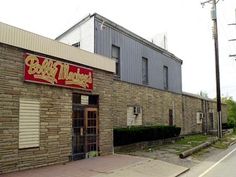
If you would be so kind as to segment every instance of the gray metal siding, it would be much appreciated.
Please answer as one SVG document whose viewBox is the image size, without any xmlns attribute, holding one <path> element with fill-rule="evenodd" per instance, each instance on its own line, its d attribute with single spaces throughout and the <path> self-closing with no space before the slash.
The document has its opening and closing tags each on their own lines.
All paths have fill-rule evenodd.
<svg viewBox="0 0 236 177">
<path fill-rule="evenodd" d="M 148 77 L 149 81 L 148 86 L 160 89 L 164 89 L 163 80 L 163 65 L 167 66 L 169 71 L 168 76 L 169 81 L 168 84 L 169 88 L 168 90 L 173 92 L 180 93 L 182 92 L 181 63 L 178 62 L 164 55 L 141 43 L 111 28 L 106 26 L 101 31 L 101 23 L 95 20 L 95 53 L 103 55 L 107 57 L 111 57 L 111 48 L 112 44 L 120 47 L 120 55 L 121 77 L 120 75 L 121 80 L 137 84 L 142 84 L 142 57 L 148 58 Z"/>
</svg>

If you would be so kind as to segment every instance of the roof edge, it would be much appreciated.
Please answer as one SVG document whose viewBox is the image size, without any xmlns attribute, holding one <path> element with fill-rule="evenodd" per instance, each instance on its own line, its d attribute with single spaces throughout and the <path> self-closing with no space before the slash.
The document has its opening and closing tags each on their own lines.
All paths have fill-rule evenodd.
<svg viewBox="0 0 236 177">
<path fill-rule="evenodd" d="M 86 66 L 110 72 L 115 73 L 115 61 L 109 58 L 80 49 L 63 43 L 43 36 L 24 30 L 4 23 L 0 22 L 0 43 L 1 43 L 28 50 L 29 51 L 37 52 L 45 55 L 52 56 L 63 59 L 67 61 L 71 61 Z"/>
<path fill-rule="evenodd" d="M 89 14 L 87 15 L 74 25 L 61 34 L 54 39 L 57 40 L 58 40 L 69 32 L 71 31 L 76 27 L 87 21 L 93 16 L 95 15 L 93 14 L 94 15 Z"/>
<path fill-rule="evenodd" d="M 183 62 L 183 60 L 182 60 L 174 55 L 174 54 L 162 48 L 142 37 L 129 30 L 114 22 L 101 15 L 97 13 L 94 13 L 94 14 L 90 16 L 93 17 L 93 16 L 98 19 L 105 22 L 104 23 L 104 24 L 108 24 L 114 28 L 118 29 L 118 30 L 122 31 L 127 34 L 134 37 L 135 38 L 157 50 L 163 54 L 171 58 L 176 60 L 177 61 L 182 64 Z"/>
<path fill-rule="evenodd" d="M 196 98 L 199 99 L 201 99 L 209 101 L 215 102 L 215 100 L 211 98 L 207 98 L 199 95 L 187 92 L 182 92 L 182 96 L 183 95 Z"/>
</svg>

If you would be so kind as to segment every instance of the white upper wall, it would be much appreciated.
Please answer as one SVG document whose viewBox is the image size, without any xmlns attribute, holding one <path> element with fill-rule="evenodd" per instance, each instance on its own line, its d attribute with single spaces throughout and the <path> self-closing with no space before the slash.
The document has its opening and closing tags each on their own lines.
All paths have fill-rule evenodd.
<svg viewBox="0 0 236 177">
<path fill-rule="evenodd" d="M 0 43 L 6 44 L 24 49 L 40 53 L 51 56 L 54 56 L 65 60 L 74 62 L 80 64 L 86 65 L 86 66 L 95 68 L 115 73 L 115 61 L 100 55 L 94 54 L 78 48 L 70 46 L 60 42 L 41 36 L 21 29 L 5 24 L 0 22 Z"/>
<path fill-rule="evenodd" d="M 74 43 L 80 42 L 80 48 L 87 51 L 94 53 L 94 17 L 91 17 L 90 19 L 86 21 L 82 24 L 76 27 L 71 31 L 70 32 L 65 34 L 58 39 L 58 41 L 62 42 L 69 45 L 76 44 Z"/>
</svg>

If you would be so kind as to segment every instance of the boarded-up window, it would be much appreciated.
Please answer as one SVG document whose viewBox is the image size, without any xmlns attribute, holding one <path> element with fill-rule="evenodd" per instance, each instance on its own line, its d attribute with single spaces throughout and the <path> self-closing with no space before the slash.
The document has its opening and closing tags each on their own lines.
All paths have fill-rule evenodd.
<svg viewBox="0 0 236 177">
<path fill-rule="evenodd" d="M 197 112 L 196 120 L 197 124 L 202 124 L 203 117 L 204 117 L 202 112 Z"/>
<path fill-rule="evenodd" d="M 21 97 L 20 101 L 19 114 L 19 148 L 25 148 L 38 147 L 39 145 L 39 138 L 40 118 L 40 104 L 38 100 L 30 99 L 22 99 Z"/>
<path fill-rule="evenodd" d="M 137 112 L 136 113 L 134 108 L 138 107 L 136 106 L 128 106 L 127 109 L 127 126 L 129 126 L 142 125 L 142 109 L 143 108 L 139 107 L 139 111 Z"/>
</svg>

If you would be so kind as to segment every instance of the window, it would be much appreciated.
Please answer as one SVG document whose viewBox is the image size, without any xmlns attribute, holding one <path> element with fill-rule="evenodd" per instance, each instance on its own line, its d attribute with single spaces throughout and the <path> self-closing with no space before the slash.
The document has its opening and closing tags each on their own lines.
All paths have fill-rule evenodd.
<svg viewBox="0 0 236 177">
<path fill-rule="evenodd" d="M 22 99 L 21 97 L 20 101 L 19 114 L 19 149 L 24 148 L 39 147 L 39 143 L 40 119 L 40 104 L 38 100 L 32 99 Z"/>
<path fill-rule="evenodd" d="M 163 68 L 163 81 L 164 89 L 167 90 L 168 90 L 168 68 L 169 67 L 165 66 Z"/>
<path fill-rule="evenodd" d="M 119 76 L 120 76 L 120 48 L 114 45 L 112 45 L 112 52 L 111 56 L 114 60 L 115 58 L 116 64 L 116 75 Z"/>
<path fill-rule="evenodd" d="M 78 42 L 71 45 L 74 47 L 78 47 L 79 49 L 80 45 L 80 42 Z"/>
<path fill-rule="evenodd" d="M 173 110 L 171 109 L 169 109 L 169 125 L 172 126 L 174 125 L 173 120 Z"/>
<path fill-rule="evenodd" d="M 143 57 L 142 58 L 142 84 L 143 84 L 147 85 L 148 83 L 148 59 Z"/>
<path fill-rule="evenodd" d="M 138 106 L 128 106 L 127 109 L 127 126 L 135 126 L 142 125 L 142 107 Z"/>
<path fill-rule="evenodd" d="M 197 124 L 202 124 L 202 121 L 204 117 L 204 114 L 201 112 L 197 112 L 196 120 Z"/>
<path fill-rule="evenodd" d="M 209 109 L 209 129 L 212 130 L 214 129 L 214 114 L 213 111 L 214 113 L 213 109 Z"/>
</svg>

